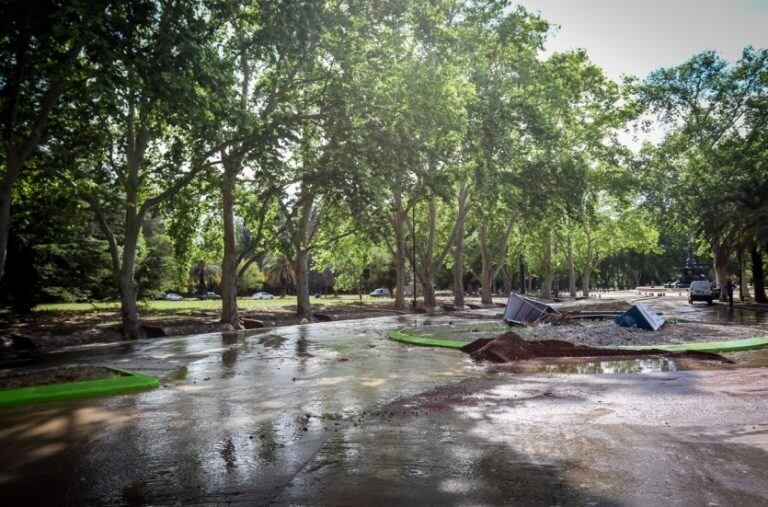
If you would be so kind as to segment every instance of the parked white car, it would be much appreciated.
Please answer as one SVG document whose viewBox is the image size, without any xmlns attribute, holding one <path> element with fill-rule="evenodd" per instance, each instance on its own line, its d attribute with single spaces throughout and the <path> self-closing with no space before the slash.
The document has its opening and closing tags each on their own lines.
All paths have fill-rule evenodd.
<svg viewBox="0 0 768 507">
<path fill-rule="evenodd" d="M 707 280 L 696 280 L 691 283 L 688 292 L 689 298 L 688 298 L 690 305 L 695 301 L 706 301 L 708 305 L 712 305 L 715 295 L 711 283 Z"/>
<path fill-rule="evenodd" d="M 181 295 L 174 293 L 166 293 L 162 298 L 163 300 L 170 301 L 183 301 L 183 297 Z"/>
<path fill-rule="evenodd" d="M 377 288 L 369 294 L 372 297 L 390 297 L 390 292 L 388 288 Z"/>
<path fill-rule="evenodd" d="M 266 292 L 258 292 L 254 294 L 253 293 L 252 299 L 261 300 L 271 300 L 275 297 L 270 293 Z"/>
</svg>

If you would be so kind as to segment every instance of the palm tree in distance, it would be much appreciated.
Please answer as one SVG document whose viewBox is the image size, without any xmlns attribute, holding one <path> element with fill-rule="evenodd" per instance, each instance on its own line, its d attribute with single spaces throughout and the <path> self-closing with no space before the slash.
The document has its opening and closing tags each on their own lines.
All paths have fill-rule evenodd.
<svg viewBox="0 0 768 507">
<path fill-rule="evenodd" d="M 218 267 L 207 264 L 207 262 L 203 260 L 198 260 L 190 274 L 197 288 L 196 293 L 198 297 L 202 298 L 207 294 L 209 287 L 216 283 L 219 272 Z"/>
<path fill-rule="evenodd" d="M 294 268 L 292 263 L 285 254 L 270 255 L 264 262 L 263 271 L 265 275 L 267 284 L 271 286 L 280 286 L 281 290 L 281 298 L 286 297 L 288 285 L 295 283 L 296 279 Z"/>
</svg>

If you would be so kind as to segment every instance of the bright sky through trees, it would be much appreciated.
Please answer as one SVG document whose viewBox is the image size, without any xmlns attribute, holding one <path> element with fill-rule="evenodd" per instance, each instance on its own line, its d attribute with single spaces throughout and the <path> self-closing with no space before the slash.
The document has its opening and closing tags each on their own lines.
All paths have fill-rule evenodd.
<svg viewBox="0 0 768 507">
<path fill-rule="evenodd" d="M 630 74 L 643 78 L 655 68 L 673 66 L 695 54 L 707 50 L 716 50 L 725 60 L 737 61 L 744 47 L 750 45 L 760 49 L 768 46 L 768 0 L 645 0 L 641 1 L 621 0 L 522 0 L 518 3 L 534 12 L 539 11 L 544 18 L 561 27 L 548 40 L 546 46 L 548 53 L 578 48 L 586 49 L 592 61 L 603 68 L 609 77 L 618 80 L 622 74 Z"/>
</svg>

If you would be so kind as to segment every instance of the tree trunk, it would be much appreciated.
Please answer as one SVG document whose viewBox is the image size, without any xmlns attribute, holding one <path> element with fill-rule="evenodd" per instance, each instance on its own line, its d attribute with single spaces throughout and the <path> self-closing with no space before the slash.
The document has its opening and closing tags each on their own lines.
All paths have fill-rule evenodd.
<svg viewBox="0 0 768 507">
<path fill-rule="evenodd" d="M 121 299 L 122 334 L 124 339 L 137 339 L 141 337 L 137 303 L 138 289 L 134 278 L 138 239 L 141 229 L 141 223 L 134 210 L 129 207 L 125 220 L 125 235 L 122 258 L 122 266 L 117 276 Z"/>
<path fill-rule="evenodd" d="M 427 279 L 423 279 L 421 283 L 423 291 L 423 295 L 424 305 L 427 313 L 431 315 L 434 314 L 437 305 L 436 302 L 436 298 L 431 275 L 426 278 Z"/>
<path fill-rule="evenodd" d="M 424 291 L 424 303 L 428 313 L 433 313 L 436 306 L 436 300 L 433 287 L 435 274 L 443 264 L 451 246 L 456 241 L 469 209 L 469 185 L 463 185 L 459 192 L 459 199 L 456 219 L 450 236 L 445 245 L 440 250 L 436 243 L 437 230 L 436 232 L 437 217 L 436 196 L 432 191 L 428 196 L 428 220 L 426 230 L 426 242 L 414 244 L 414 249 L 419 251 L 420 262 L 413 266 L 422 284 Z"/>
<path fill-rule="evenodd" d="M 486 226 L 483 219 L 478 230 L 481 256 L 481 303 L 486 304 L 492 304 L 493 266 L 490 249 L 486 232 Z"/>
<path fill-rule="evenodd" d="M 576 297 L 577 293 L 576 284 L 576 276 L 574 259 L 573 254 L 572 239 L 569 233 L 567 240 L 567 253 L 566 251 L 569 273 L 568 277 L 569 289 L 569 293 L 571 297 Z"/>
<path fill-rule="evenodd" d="M 592 269 L 593 256 L 592 251 L 592 247 L 591 243 L 588 243 L 587 252 L 587 258 L 583 273 L 583 280 L 582 293 L 584 297 L 588 297 L 590 293 L 590 288 Z"/>
<path fill-rule="evenodd" d="M 133 279 L 133 274 L 123 270 L 120 276 L 119 283 L 119 287 L 121 298 L 121 309 L 122 331 L 123 338 L 128 339 L 137 339 L 141 337 L 140 326 L 138 317 L 137 298 L 137 288 Z"/>
<path fill-rule="evenodd" d="M 716 284 L 721 288 L 719 301 L 727 301 L 727 291 L 724 289 L 728 281 L 727 270 L 727 266 L 729 255 L 729 251 L 727 246 L 722 245 L 718 246 L 713 246 L 712 250 L 716 280 Z"/>
<path fill-rule="evenodd" d="M 756 246 L 752 246 L 751 251 L 752 270 L 753 276 L 754 294 L 755 302 L 760 303 L 768 303 L 768 297 L 766 297 L 764 272 L 762 262 L 762 252 L 759 251 Z"/>
<path fill-rule="evenodd" d="M 514 216 L 509 217 L 504 235 L 495 239 L 499 247 L 497 252 L 498 262 L 494 265 L 494 257 L 488 238 L 485 220 L 487 220 L 485 214 L 481 219 L 478 235 L 479 239 L 481 256 L 481 300 L 483 304 L 492 304 L 493 287 L 496 277 L 506 261 L 508 246 L 515 222 Z"/>
<path fill-rule="evenodd" d="M 405 310 L 405 288 L 406 284 L 405 275 L 405 253 L 401 245 L 398 249 L 395 258 L 396 284 L 395 291 L 395 309 L 400 310 Z"/>
<path fill-rule="evenodd" d="M 551 233 L 548 229 L 545 234 L 544 243 L 544 258 L 542 274 L 543 276 L 543 282 L 541 287 L 540 296 L 545 299 L 549 299 L 553 296 L 551 295 L 552 283 L 552 266 L 551 243 Z"/>
<path fill-rule="evenodd" d="M 738 253 L 739 267 L 739 297 L 741 301 L 749 299 L 750 295 L 748 290 L 746 274 L 746 266 L 743 246 L 742 248 L 740 248 Z"/>
<path fill-rule="evenodd" d="M 515 274 L 514 270 L 505 265 L 503 265 L 501 270 L 503 279 L 503 283 L 504 297 L 508 297 L 512 290 Z"/>
<path fill-rule="evenodd" d="M 308 251 L 301 249 L 296 252 L 296 265 L 297 315 L 300 319 L 304 318 L 311 319 L 312 315 L 308 281 L 309 283 Z"/>
<path fill-rule="evenodd" d="M 462 219 L 458 226 L 458 230 L 456 238 L 456 247 L 453 253 L 454 262 L 453 263 L 453 282 L 454 304 L 458 309 L 463 309 L 465 304 L 464 295 L 464 222 Z"/>
<path fill-rule="evenodd" d="M 237 259 L 234 224 L 234 191 L 236 170 L 232 166 L 226 165 L 221 186 L 222 196 L 222 203 L 224 238 L 224 246 L 221 279 L 222 310 L 221 321 L 231 325 L 236 329 L 241 329 L 237 305 Z"/>
<path fill-rule="evenodd" d="M 405 310 L 405 267 L 406 263 L 405 236 L 405 221 L 403 217 L 403 212 L 401 204 L 395 212 L 393 224 L 396 244 L 395 249 L 396 288 L 395 289 L 395 309 L 400 310 Z"/>
<path fill-rule="evenodd" d="M 6 166 L 6 173 L 3 178 L 2 184 L 0 187 L 0 279 L 2 279 L 7 252 L 7 248 L 9 235 L 11 216 L 11 203 L 13 192 L 13 184 L 16 179 L 9 176 L 13 174 L 10 167 Z M 6 164 L 10 163 L 6 160 Z"/>
<path fill-rule="evenodd" d="M 591 266 L 585 266 L 583 273 L 583 278 L 582 295 L 585 297 L 589 297 L 590 293 L 591 276 L 592 272 Z"/>
</svg>

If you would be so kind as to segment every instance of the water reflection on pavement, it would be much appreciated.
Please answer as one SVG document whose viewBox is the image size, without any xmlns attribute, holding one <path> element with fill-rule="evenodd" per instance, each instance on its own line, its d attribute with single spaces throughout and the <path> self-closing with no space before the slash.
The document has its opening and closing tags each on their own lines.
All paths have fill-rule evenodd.
<svg viewBox="0 0 768 507">
<path fill-rule="evenodd" d="M 506 371 L 478 366 L 458 351 L 406 346 L 386 339 L 386 331 L 403 326 L 447 323 L 457 317 L 391 317 L 281 328 L 258 333 L 215 334 L 139 342 L 50 354 L 38 359 L 43 366 L 71 361 L 109 363 L 167 376 L 160 389 L 139 394 L 0 410 L 0 500 L 4 505 L 61 503 L 82 504 L 244 503 L 401 504 L 424 503 L 611 503 L 758 502 L 768 500 L 768 427 L 768 375 L 765 368 L 681 372 L 671 361 L 653 358 L 631 361 L 586 361 Z"/>
</svg>

